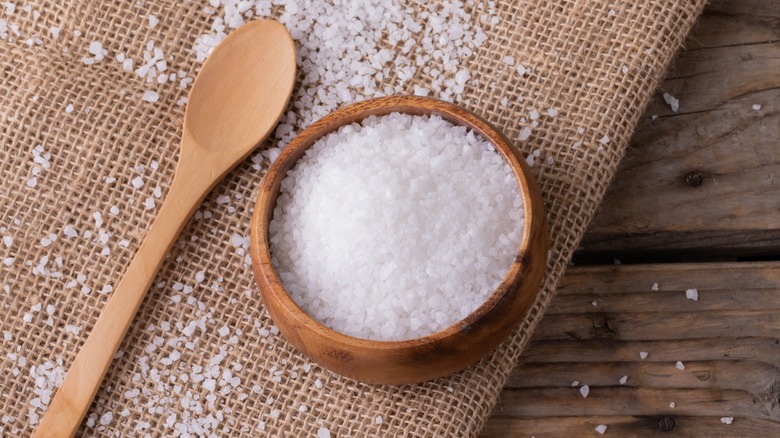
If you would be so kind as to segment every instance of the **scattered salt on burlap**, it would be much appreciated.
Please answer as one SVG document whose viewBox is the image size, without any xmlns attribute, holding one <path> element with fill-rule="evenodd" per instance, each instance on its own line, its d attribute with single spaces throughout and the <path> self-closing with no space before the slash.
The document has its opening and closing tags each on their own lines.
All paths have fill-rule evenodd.
<svg viewBox="0 0 780 438">
<path fill-rule="evenodd" d="M 634 127 L 670 61 L 703 6 L 703 0 L 601 1 L 533 1 L 501 3 L 491 13 L 486 6 L 467 4 L 455 11 L 459 23 L 479 22 L 486 39 L 448 68 L 449 59 L 431 58 L 429 71 L 393 68 L 397 54 L 434 44 L 421 33 L 418 43 L 392 43 L 382 34 L 376 43 L 391 54 L 376 90 L 438 94 L 431 84 L 445 74 L 454 100 L 461 79 L 460 102 L 503 130 L 529 158 L 532 154 L 551 223 L 552 249 L 543 289 L 525 322 L 510 340 L 483 360 L 459 374 L 418 385 L 391 387 L 361 384 L 326 372 L 295 351 L 279 334 L 264 311 L 248 262 L 248 226 L 261 172 L 268 162 L 260 153 L 238 167 L 209 195 L 176 243 L 111 366 L 78 436 L 256 435 L 351 436 L 474 436 L 482 428 L 508 375 L 545 310 L 570 257 L 612 177 Z M 193 48 L 199 36 L 213 33 L 214 17 L 226 14 L 206 1 L 106 2 L 51 0 L 0 6 L 0 220 L 0 333 L 0 436 L 28 436 L 35 416 L 41 416 L 51 382 L 58 382 L 58 367 L 68 368 L 107 300 L 153 220 L 174 173 L 186 95 L 199 66 Z M 430 22 L 431 7 L 439 16 L 452 8 L 417 0 L 405 8 L 422 25 Z M 294 102 L 285 116 L 292 128 L 290 117 L 301 117 Z M 298 38 L 324 27 L 301 28 Z M 359 98 L 359 92 L 344 93 L 343 101 Z M 323 24 L 333 15 L 323 14 L 318 20 Z M 317 78 L 299 76 L 300 83 Z"/>
</svg>

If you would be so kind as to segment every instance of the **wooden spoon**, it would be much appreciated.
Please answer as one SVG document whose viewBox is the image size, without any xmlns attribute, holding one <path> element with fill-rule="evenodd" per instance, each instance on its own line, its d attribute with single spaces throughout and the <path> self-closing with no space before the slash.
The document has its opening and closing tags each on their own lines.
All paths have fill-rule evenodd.
<svg viewBox="0 0 780 438">
<path fill-rule="evenodd" d="M 215 50 L 202 67 L 190 93 L 188 106 L 185 113 L 180 156 L 171 187 L 150 230 L 112 295 L 50 404 L 34 436 L 42 438 L 73 436 L 91 404 L 111 361 L 168 251 L 189 218 L 205 196 L 229 170 L 244 159 L 272 131 L 291 96 L 296 70 L 294 42 L 284 26 L 273 20 L 258 20 L 243 26 L 229 35 Z"/>
</svg>

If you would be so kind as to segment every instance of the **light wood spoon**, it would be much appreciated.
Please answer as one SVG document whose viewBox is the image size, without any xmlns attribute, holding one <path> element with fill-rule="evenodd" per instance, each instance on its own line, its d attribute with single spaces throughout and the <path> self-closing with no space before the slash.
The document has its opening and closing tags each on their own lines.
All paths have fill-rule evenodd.
<svg viewBox="0 0 780 438">
<path fill-rule="evenodd" d="M 109 300 L 55 395 L 34 435 L 39 438 L 73 437 L 88 409 L 115 354 L 163 260 L 189 218 L 205 196 L 229 170 L 244 159 L 272 131 L 289 100 L 295 79 L 295 48 L 291 37 L 283 25 L 273 20 L 258 20 L 243 26 L 230 34 L 214 51 L 204 64 L 191 90 L 185 116 L 179 161 L 170 189 L 152 226 Z"/>
</svg>

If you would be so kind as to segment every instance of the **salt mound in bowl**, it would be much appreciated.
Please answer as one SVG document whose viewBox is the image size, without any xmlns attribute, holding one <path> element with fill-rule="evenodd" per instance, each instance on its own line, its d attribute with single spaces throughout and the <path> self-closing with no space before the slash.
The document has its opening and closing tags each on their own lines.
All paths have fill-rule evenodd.
<svg viewBox="0 0 780 438">
<path fill-rule="evenodd" d="M 547 229 L 540 192 L 526 164 L 508 140 L 483 119 L 451 103 L 415 96 L 396 96 L 369 100 L 337 110 L 300 133 L 273 163 L 262 183 L 252 221 L 251 240 L 253 265 L 266 307 L 282 334 L 298 349 L 331 371 L 363 381 L 390 384 L 412 383 L 431 379 L 463 369 L 493 349 L 521 322 L 538 292 L 547 257 Z M 416 151 L 412 148 L 384 155 L 370 144 L 383 138 L 410 141 L 397 133 L 375 131 L 388 128 L 409 129 L 412 135 L 428 135 L 434 152 Z M 447 145 L 458 138 L 440 138 L 459 133 L 474 147 L 464 152 L 462 161 L 453 158 Z M 427 207 L 437 211 L 407 211 L 401 216 L 396 208 L 381 208 L 398 196 L 403 209 Z M 393 190 L 427 183 L 425 194 L 414 199 L 413 193 L 399 194 Z M 479 181 L 461 181 L 456 176 L 475 175 L 483 169 L 490 169 Z M 449 167 L 434 181 L 424 181 L 439 164 Z M 340 145 L 348 150 L 329 160 Z M 463 228 L 461 242 L 454 238 L 459 228 Z M 457 205 L 460 201 L 473 205 L 470 209 Z M 384 236 L 396 228 L 398 236 Z M 352 190 L 339 184 L 356 184 Z M 358 228 L 355 240 L 350 228 Z M 382 200 L 382 190 L 390 191 Z"/>
</svg>

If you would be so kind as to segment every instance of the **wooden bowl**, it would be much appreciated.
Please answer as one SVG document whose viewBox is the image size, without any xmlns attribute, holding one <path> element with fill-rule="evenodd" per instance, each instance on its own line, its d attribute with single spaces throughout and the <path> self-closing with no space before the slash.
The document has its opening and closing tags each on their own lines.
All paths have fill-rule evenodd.
<svg viewBox="0 0 780 438">
<path fill-rule="evenodd" d="M 538 292 L 545 270 L 548 246 L 548 233 L 544 208 L 539 189 L 524 160 L 511 144 L 509 140 L 483 119 L 456 105 L 435 99 L 413 96 L 394 96 L 368 100 L 341 108 L 306 128 L 285 148 L 264 177 L 255 207 L 251 228 L 251 253 L 254 270 L 267 310 L 283 335 L 299 350 L 324 367 L 339 374 L 365 382 L 383 384 L 406 384 L 429 380 L 461 370 L 481 358 L 500 344 L 524 318 Z M 278 278 L 271 261 L 268 231 L 282 180 L 300 157 L 320 138 L 344 125 L 359 121 L 371 115 L 383 115 L 398 112 L 416 115 L 438 115 L 456 124 L 465 125 L 491 142 L 508 163 L 516 177 L 524 203 L 525 224 L 522 241 L 515 260 L 501 283 L 483 304 L 459 322 L 435 333 L 416 339 L 400 341 L 382 341 L 359 339 L 334 331 L 309 316 L 291 299 Z"/>
</svg>

